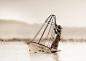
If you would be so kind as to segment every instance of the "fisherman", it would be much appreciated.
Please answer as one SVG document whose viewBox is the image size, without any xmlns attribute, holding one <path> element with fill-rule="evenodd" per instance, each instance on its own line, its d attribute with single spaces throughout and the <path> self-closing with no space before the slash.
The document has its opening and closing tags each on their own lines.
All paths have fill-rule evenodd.
<svg viewBox="0 0 86 61">
<path fill-rule="evenodd" d="M 58 49 L 58 45 L 60 40 L 62 27 L 60 26 L 62 25 L 59 25 L 55 24 L 55 26 L 54 30 L 56 35 L 56 39 L 55 40 L 52 44 L 51 47 L 51 51 L 57 51 Z"/>
</svg>

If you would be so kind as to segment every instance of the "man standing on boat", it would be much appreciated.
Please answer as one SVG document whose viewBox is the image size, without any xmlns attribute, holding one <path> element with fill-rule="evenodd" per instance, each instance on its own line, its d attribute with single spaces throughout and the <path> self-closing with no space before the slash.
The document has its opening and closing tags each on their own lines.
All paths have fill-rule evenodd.
<svg viewBox="0 0 86 61">
<path fill-rule="evenodd" d="M 62 27 L 60 26 L 62 25 L 59 25 L 55 24 L 55 26 L 54 30 L 56 35 L 56 39 L 55 40 L 52 44 L 51 47 L 51 51 L 57 51 L 58 49 L 58 45 L 60 40 Z"/>
</svg>

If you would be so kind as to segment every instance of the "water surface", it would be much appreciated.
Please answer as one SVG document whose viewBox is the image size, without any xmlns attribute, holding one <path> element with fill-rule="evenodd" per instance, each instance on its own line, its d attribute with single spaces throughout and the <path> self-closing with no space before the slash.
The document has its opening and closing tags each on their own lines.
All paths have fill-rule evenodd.
<svg viewBox="0 0 86 61">
<path fill-rule="evenodd" d="M 52 54 L 48 53 L 43 53 L 37 52 L 39 53 L 33 53 L 29 52 L 29 49 L 27 44 L 23 42 L 0 42 L 0 61 L 86 61 L 86 43 L 84 42 L 80 43 L 82 42 L 60 42 L 59 47 L 59 49 L 62 51 L 55 53 L 50 53 Z"/>
</svg>

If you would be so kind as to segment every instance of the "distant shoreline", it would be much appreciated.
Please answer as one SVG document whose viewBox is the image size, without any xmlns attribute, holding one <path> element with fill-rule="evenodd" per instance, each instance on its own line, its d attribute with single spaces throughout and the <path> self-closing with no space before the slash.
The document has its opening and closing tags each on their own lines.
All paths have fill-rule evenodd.
<svg viewBox="0 0 86 61">
<path fill-rule="evenodd" d="M 27 42 L 25 43 L 32 41 L 32 39 L 30 38 L 12 38 L 6 39 L 0 38 L 0 42 Z M 86 42 L 86 39 L 62 39 L 62 37 L 60 42 Z M 45 40 L 42 41 L 48 41 L 49 39 Z M 36 43 L 38 40 L 40 39 L 36 39 Z"/>
</svg>

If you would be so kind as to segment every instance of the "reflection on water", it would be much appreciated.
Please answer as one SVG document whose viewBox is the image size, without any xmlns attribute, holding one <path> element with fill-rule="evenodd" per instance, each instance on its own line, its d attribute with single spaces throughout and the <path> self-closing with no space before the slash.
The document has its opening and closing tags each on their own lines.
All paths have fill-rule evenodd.
<svg viewBox="0 0 86 61">
<path fill-rule="evenodd" d="M 61 42 L 59 45 L 59 49 L 61 49 L 61 51 L 56 53 L 50 53 L 52 54 L 48 53 L 43 53 L 37 52 L 39 53 L 33 53 L 29 52 L 29 49 L 26 43 L 22 42 L 0 42 L 0 61 L 86 61 L 86 43 L 85 42 L 81 43 L 77 42 Z"/>
<path fill-rule="evenodd" d="M 30 61 L 59 61 L 58 57 L 59 59 L 58 53 L 51 53 L 53 54 L 45 53 L 37 53 L 33 54 L 35 53 L 30 53 Z"/>
</svg>

